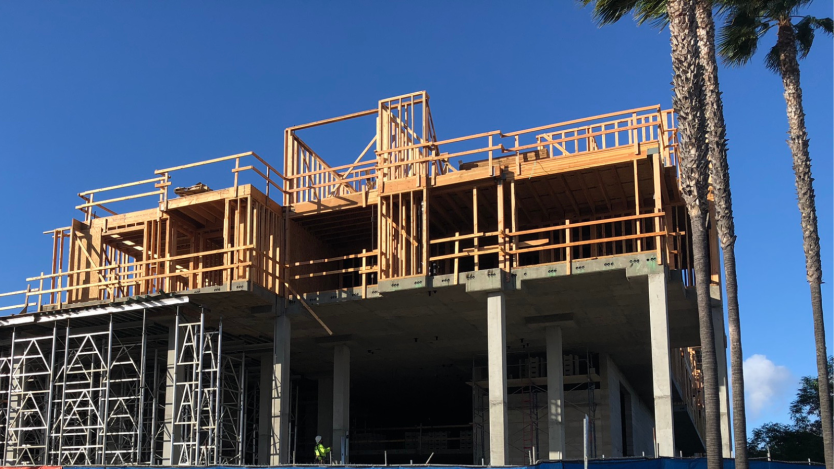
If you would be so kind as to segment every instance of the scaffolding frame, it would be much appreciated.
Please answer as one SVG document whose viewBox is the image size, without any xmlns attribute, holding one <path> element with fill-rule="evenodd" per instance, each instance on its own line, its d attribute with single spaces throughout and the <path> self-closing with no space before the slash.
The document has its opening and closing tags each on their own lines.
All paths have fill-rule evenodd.
<svg viewBox="0 0 834 469">
<path fill-rule="evenodd" d="M 50 423 L 52 419 L 53 385 L 58 329 L 55 323 L 52 335 L 35 337 L 20 337 L 13 328 L 10 357 L 12 363 L 11 376 L 9 380 L 7 410 L 8 422 L 6 430 L 6 445 L 4 457 L 4 465 L 48 465 L 50 437 Z"/>
<path fill-rule="evenodd" d="M 176 451 L 176 465 L 241 464 L 244 448 L 240 440 L 245 422 L 244 406 L 240 396 L 244 393 L 245 357 L 224 357 L 222 349 L 223 327 L 221 318 L 217 329 L 207 329 L 205 322 L 205 310 L 201 308 L 199 322 L 185 322 L 179 313 L 175 320 L 175 354 L 174 361 L 177 371 L 174 375 L 174 413 L 172 444 Z M 179 380 L 180 375 L 186 380 Z"/>
</svg>

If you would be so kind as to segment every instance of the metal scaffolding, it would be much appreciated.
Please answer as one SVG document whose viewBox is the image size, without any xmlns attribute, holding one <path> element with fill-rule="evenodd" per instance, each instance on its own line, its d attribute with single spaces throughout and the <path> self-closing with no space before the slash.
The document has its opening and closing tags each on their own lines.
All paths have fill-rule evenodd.
<svg viewBox="0 0 834 469">
<path fill-rule="evenodd" d="M 143 308 L 140 314 L 117 318 L 113 315 L 95 320 L 68 320 L 50 324 L 51 334 L 44 334 L 42 326 L 11 329 L 11 338 L 0 344 L 0 457 L 4 466 L 79 465 L 157 465 L 163 463 L 163 453 L 167 444 L 178 450 L 174 465 L 242 465 L 247 461 L 254 462 L 257 454 L 258 387 L 249 383 L 257 383 L 257 367 L 246 362 L 258 360 L 246 355 L 247 346 L 240 341 L 230 343 L 240 350 L 229 353 L 224 350 L 222 319 L 215 329 L 206 326 L 206 314 L 201 309 L 198 322 L 188 322 L 178 309 L 172 326 L 149 322 Z M 172 364 L 165 358 L 169 340 L 174 355 Z M 171 438 L 166 438 L 166 423 L 177 427 Z M 175 417 L 173 422 L 166 422 L 166 408 Z M 172 396 L 165 396 L 168 387 L 176 389 Z"/>
<path fill-rule="evenodd" d="M 52 335 L 36 337 L 20 337 L 13 329 L 10 355 L 12 364 L 11 377 L 9 381 L 7 408 L 8 423 L 6 431 L 4 459 L 4 465 L 48 465 L 50 434 L 50 423 L 52 419 L 53 374 L 55 366 L 58 327 L 55 324 Z"/>
<path fill-rule="evenodd" d="M 222 319 L 216 330 L 208 329 L 205 324 L 205 313 L 201 310 L 199 322 L 184 322 L 177 315 L 175 336 L 176 350 L 174 359 L 176 368 L 174 383 L 175 409 L 173 439 L 177 465 L 238 464 L 243 460 L 244 447 L 241 439 L 245 418 L 242 396 L 244 395 L 245 357 L 224 356 L 222 349 Z"/>
</svg>

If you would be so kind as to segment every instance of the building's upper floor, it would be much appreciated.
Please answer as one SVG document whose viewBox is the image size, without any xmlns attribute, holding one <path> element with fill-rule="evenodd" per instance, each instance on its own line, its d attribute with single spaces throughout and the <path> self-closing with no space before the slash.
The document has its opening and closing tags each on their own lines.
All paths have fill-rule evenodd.
<svg viewBox="0 0 834 469">
<path fill-rule="evenodd" d="M 262 287 L 287 298 L 314 292 L 339 290 L 364 299 L 379 281 L 409 277 L 457 274 L 494 268 L 509 274 L 531 266 L 565 264 L 569 271 L 573 260 L 646 253 L 648 259 L 680 272 L 687 285 L 693 282 L 686 213 L 679 195 L 674 114 L 655 105 L 509 132 L 498 130 L 443 140 L 437 139 L 427 92 L 420 92 L 382 100 L 375 109 L 285 129 L 283 171 L 252 151 L 158 170 L 152 178 L 81 192 L 81 218 L 64 227 L 44 232 L 52 237 L 52 264 L 43 268 L 32 264 L 33 274 L 15 291 L 0 295 L 0 310 L 24 313 L 154 294 L 211 289 L 218 291 Z M 346 121 L 365 124 L 373 137 L 350 163 L 332 167 L 301 136 L 315 128 L 319 135 Z M 186 178 L 189 172 L 233 165 L 227 188 L 214 190 Z M 120 206 L 149 201 L 145 209 L 122 211 Z M 712 242 L 713 257 L 718 255 L 716 243 Z"/>
</svg>

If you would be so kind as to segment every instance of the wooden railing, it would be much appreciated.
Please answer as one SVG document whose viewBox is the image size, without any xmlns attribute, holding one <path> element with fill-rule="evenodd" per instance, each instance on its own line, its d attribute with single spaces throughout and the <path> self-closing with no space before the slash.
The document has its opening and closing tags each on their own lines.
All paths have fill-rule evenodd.
<svg viewBox="0 0 834 469">
<path fill-rule="evenodd" d="M 659 106 L 650 106 L 504 133 L 499 130 L 437 141 L 432 134 L 421 137 L 405 123 L 382 107 L 379 111 L 383 124 L 379 124 L 376 139 L 371 141 L 353 164 L 331 167 L 293 132 L 288 132 L 286 171 L 291 177 L 295 202 L 315 201 L 330 197 L 377 188 L 384 192 L 385 182 L 413 177 L 415 187 L 422 187 L 435 178 L 455 171 L 452 159 L 459 162 L 484 159 L 490 175 L 495 175 L 494 160 L 498 158 L 515 157 L 514 174 L 521 174 L 524 153 L 532 151 L 546 151 L 549 157 L 562 157 L 618 148 L 633 147 L 637 153 L 643 145 L 657 147 L 664 166 L 676 165 L 677 134 L 672 111 L 662 111 Z M 376 141 L 376 160 L 361 161 Z M 429 115 L 429 123 L 423 123 L 423 127 L 434 128 Z"/>
<path fill-rule="evenodd" d="M 375 161 L 361 161 L 368 153 L 376 141 L 376 137 L 372 138 L 353 164 L 334 167 L 330 166 L 293 132 L 289 132 L 288 136 L 286 168 L 287 172 L 288 186 L 287 192 L 292 198 L 284 203 L 296 203 L 318 201 L 326 198 L 339 196 L 363 191 L 374 187 L 377 169 Z"/>
<path fill-rule="evenodd" d="M 166 181 L 159 185 L 164 189 L 164 197 L 161 203 L 162 210 L 167 209 L 168 193 L 167 188 L 172 185 L 171 178 L 171 173 L 178 171 L 234 160 L 235 166 L 231 171 L 233 175 L 233 187 L 238 187 L 240 180 L 240 174 L 247 171 L 251 171 L 261 177 L 265 183 L 265 193 L 269 198 L 272 187 L 282 193 L 286 193 L 285 186 L 286 177 L 279 171 L 254 152 L 241 153 L 163 169 L 154 172 Z M 245 166 L 241 166 L 241 161 L 249 156 L 256 162 Z"/>
<path fill-rule="evenodd" d="M 233 175 L 233 187 L 238 187 L 240 174 L 247 171 L 251 171 L 261 177 L 265 183 L 265 194 L 269 197 L 272 188 L 284 194 L 285 178 L 281 172 L 275 168 L 254 152 L 246 152 L 163 169 L 155 171 L 156 177 L 82 192 L 77 195 L 85 202 L 75 207 L 85 213 L 85 222 L 89 223 L 92 218 L 96 217 L 94 209 L 98 208 L 105 211 L 110 215 L 117 215 L 117 212 L 106 206 L 120 202 L 148 197 L 159 197 L 159 206 L 162 211 L 167 210 L 167 203 L 170 197 L 169 187 L 173 185 L 170 174 L 179 171 L 233 160 L 236 164 L 231 171 Z M 135 188 L 152 184 L 155 190 L 97 200 L 102 194 L 123 189 Z M 241 161 L 249 157 L 255 161 L 251 164 L 241 167 Z"/>
<path fill-rule="evenodd" d="M 705 438 L 705 414 L 703 386 L 703 379 L 701 371 L 697 365 L 696 356 L 698 347 L 688 348 L 672 349 L 671 358 L 672 377 L 680 392 L 684 404 L 701 438 Z"/>
<path fill-rule="evenodd" d="M 291 272 L 291 279 L 297 280 L 328 276 L 332 276 L 357 273 L 360 279 L 357 285 L 350 285 L 361 287 L 363 298 L 367 296 L 367 287 L 372 284 L 368 276 L 372 274 L 378 274 L 379 270 L 378 258 L 379 254 L 378 250 L 369 251 L 364 248 L 361 253 L 310 260 L 299 261 L 292 263 Z M 348 262 L 352 264 L 360 264 L 352 267 L 345 267 Z M 305 272 L 295 273 L 300 270 L 305 270 Z M 313 268 L 303 269 L 308 266 Z M 339 288 L 344 287 L 339 284 Z M 316 270 L 320 268 L 325 270 Z"/>
<path fill-rule="evenodd" d="M 169 293 L 210 286 L 228 284 L 233 281 L 250 279 L 254 258 L 259 255 L 251 245 L 173 256 L 150 260 L 108 264 L 102 266 L 41 275 L 25 279 L 30 283 L 26 290 L 2 294 L 0 296 L 25 296 L 22 304 L 3 307 L 0 310 L 23 309 L 36 305 L 38 310 L 45 306 L 55 306 L 84 301 L 112 300 L 140 295 L 164 292 Z M 55 285 L 45 287 L 45 283 Z M 34 282 L 38 288 L 31 287 Z"/>
<path fill-rule="evenodd" d="M 511 266 L 515 268 L 531 265 L 565 262 L 570 266 L 571 262 L 580 259 L 650 252 L 656 253 L 659 264 L 666 256 L 664 239 L 668 234 L 664 225 L 665 213 L 661 212 L 577 222 L 566 220 L 564 224 L 526 230 L 498 232 L 484 232 L 465 234 L 431 240 L 430 246 L 443 246 L 442 250 L 435 248 L 436 254 L 428 259 L 434 263 L 446 263 L 443 273 L 452 273 L 456 276 L 460 271 L 460 259 L 470 257 L 474 258 L 474 271 L 479 270 L 479 258 L 491 254 L 501 253 L 512 258 Z M 534 262 L 523 258 L 524 254 L 540 254 Z M 651 229 L 657 219 L 659 231 Z M 583 228 L 587 228 L 588 235 L 583 235 Z"/>
</svg>

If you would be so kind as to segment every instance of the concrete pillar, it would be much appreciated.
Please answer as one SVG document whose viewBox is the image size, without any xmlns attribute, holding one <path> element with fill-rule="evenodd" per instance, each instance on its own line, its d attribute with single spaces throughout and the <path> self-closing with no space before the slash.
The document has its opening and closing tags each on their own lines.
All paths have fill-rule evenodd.
<svg viewBox="0 0 834 469">
<path fill-rule="evenodd" d="M 292 463 L 289 451 L 290 427 L 289 429 L 290 411 L 291 382 L 290 371 L 290 347 L 291 329 L 289 319 L 284 313 L 274 319 L 274 332 L 273 353 L 265 355 L 261 362 L 261 381 L 259 457 L 259 464 L 266 465 L 276 465 Z"/>
<path fill-rule="evenodd" d="M 562 338 L 561 327 L 549 325 L 546 329 L 546 343 L 548 411 L 548 443 L 550 460 L 560 460 L 564 458 L 565 445 L 564 424 L 564 391 L 563 376 L 564 368 L 563 363 Z"/>
<path fill-rule="evenodd" d="M 648 286 L 650 318 L 653 388 L 655 423 L 655 428 L 658 452 L 657 456 L 675 457 L 674 423 L 671 382 L 670 353 L 668 318 L 667 283 L 666 272 L 648 275 Z"/>
<path fill-rule="evenodd" d="M 349 457 L 350 387 L 350 350 L 347 345 L 339 344 L 334 347 L 333 391 L 332 396 L 333 407 L 332 411 L 333 421 L 332 457 L 334 462 L 349 463 Z M 343 438 L 345 454 L 342 453 Z"/>
<path fill-rule="evenodd" d="M 167 349 L 165 396 L 163 427 L 163 444 L 162 461 L 153 462 L 164 466 L 173 466 L 178 464 L 180 447 L 174 444 L 181 441 L 180 430 L 174 423 L 177 405 L 182 398 L 176 384 L 178 380 L 183 381 L 181 367 L 176 366 L 176 358 L 182 339 L 178 333 L 176 324 L 172 323 L 169 327 L 169 335 Z"/>
<path fill-rule="evenodd" d="M 713 321 L 715 346 L 717 363 L 717 369 L 719 388 L 720 412 L 720 418 L 723 458 L 732 458 L 732 449 L 733 437 L 731 433 L 731 427 L 729 405 L 728 372 L 724 324 L 723 303 L 711 308 Z"/>
<path fill-rule="evenodd" d="M 268 391 L 272 388 L 273 358 L 273 353 L 268 353 L 260 356 L 259 385 L 260 392 L 258 405 L 259 413 L 258 446 L 258 465 L 269 465 L 270 457 L 271 437 L 272 415 L 271 401 L 272 397 L 272 393 Z"/>
<path fill-rule="evenodd" d="M 332 435 L 333 437 L 333 376 L 327 376 L 318 378 L 317 421 L 317 435 L 322 436 L 322 443 L 328 447 L 333 447 Z"/>
<path fill-rule="evenodd" d="M 508 442 L 507 389 L 505 306 L 505 296 L 503 292 L 488 293 L 487 305 L 488 353 L 488 379 L 489 387 L 488 391 L 489 413 L 489 439 L 490 457 L 489 464 L 493 466 L 503 466 L 507 464 Z"/>
</svg>

